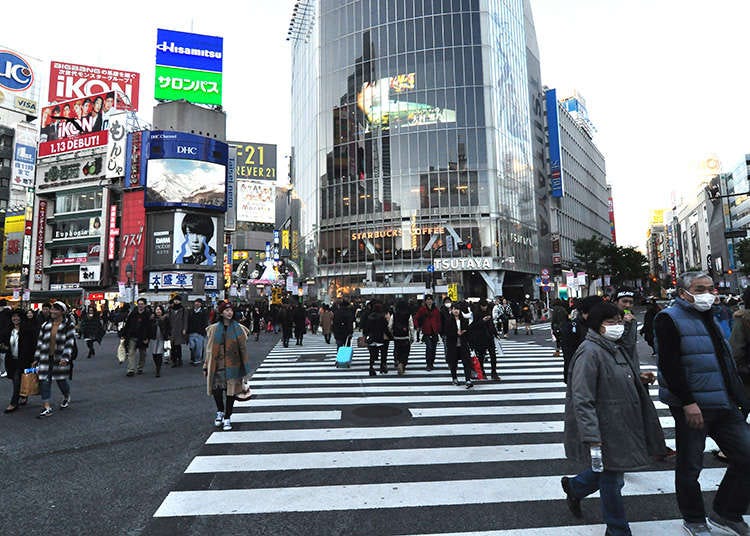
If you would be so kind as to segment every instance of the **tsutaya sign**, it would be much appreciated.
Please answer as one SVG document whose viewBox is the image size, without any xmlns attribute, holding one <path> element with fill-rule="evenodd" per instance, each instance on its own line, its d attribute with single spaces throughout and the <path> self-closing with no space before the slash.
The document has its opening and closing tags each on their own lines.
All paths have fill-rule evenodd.
<svg viewBox="0 0 750 536">
<path fill-rule="evenodd" d="M 459 270 L 493 270 L 493 259 L 490 257 L 460 257 L 458 258 L 444 258 L 434 259 L 434 266 L 436 271 Z"/>
</svg>

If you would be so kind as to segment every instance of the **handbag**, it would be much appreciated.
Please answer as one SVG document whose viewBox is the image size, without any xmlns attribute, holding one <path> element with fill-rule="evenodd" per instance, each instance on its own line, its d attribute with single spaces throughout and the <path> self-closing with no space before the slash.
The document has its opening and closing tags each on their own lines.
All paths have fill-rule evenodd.
<svg viewBox="0 0 750 536">
<path fill-rule="evenodd" d="M 121 339 L 117 351 L 117 359 L 120 364 L 124 363 L 127 359 L 127 339 Z"/>
<path fill-rule="evenodd" d="M 471 362 L 473 370 L 476 374 L 477 380 L 485 380 L 486 378 L 480 362 L 477 356 L 472 352 L 471 358 Z"/>
<path fill-rule="evenodd" d="M 367 346 L 367 342 L 366 337 L 362 336 L 359 336 L 357 339 L 357 347 L 362 348 L 368 347 Z"/>
<path fill-rule="evenodd" d="M 21 383 L 19 391 L 20 396 L 25 397 L 33 396 L 40 394 L 39 378 L 37 373 L 23 373 L 21 377 Z"/>
<path fill-rule="evenodd" d="M 251 397 L 250 378 L 249 376 L 245 376 L 242 381 L 242 392 L 235 394 L 234 400 L 244 402 L 250 400 Z"/>
</svg>

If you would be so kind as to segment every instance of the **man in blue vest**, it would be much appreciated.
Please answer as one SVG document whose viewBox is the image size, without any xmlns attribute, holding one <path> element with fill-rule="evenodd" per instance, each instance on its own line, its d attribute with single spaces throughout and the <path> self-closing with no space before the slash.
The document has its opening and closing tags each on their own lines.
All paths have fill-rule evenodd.
<svg viewBox="0 0 750 536">
<path fill-rule="evenodd" d="M 728 458 L 729 465 L 716 494 L 707 522 L 734 535 L 750 535 L 750 528 L 743 518 L 750 504 L 750 426 L 745 422 L 750 408 L 728 344 L 711 311 L 714 300 L 712 278 L 705 272 L 687 272 L 680 275 L 677 285 L 678 296 L 672 306 L 660 312 L 655 318 L 655 333 L 658 358 L 659 399 L 668 405 L 675 420 L 677 454 L 675 482 L 678 506 L 684 520 L 683 528 L 688 535 L 709 535 L 701 489 L 698 480 L 702 467 L 706 436 L 712 437 Z"/>
</svg>

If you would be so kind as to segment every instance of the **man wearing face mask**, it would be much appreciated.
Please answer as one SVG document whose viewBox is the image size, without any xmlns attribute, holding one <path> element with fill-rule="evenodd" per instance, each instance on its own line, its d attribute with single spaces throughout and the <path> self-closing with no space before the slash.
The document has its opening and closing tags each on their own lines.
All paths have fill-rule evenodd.
<svg viewBox="0 0 750 536">
<path fill-rule="evenodd" d="M 714 300 L 712 278 L 705 272 L 687 272 L 680 275 L 677 285 L 678 296 L 673 305 L 657 314 L 654 321 L 659 373 L 659 399 L 668 405 L 675 420 L 677 453 L 675 481 L 678 505 L 684 520 L 683 528 L 688 534 L 709 535 L 701 488 L 698 480 L 702 467 L 706 436 L 713 438 L 728 459 L 729 465 L 714 499 L 708 523 L 736 535 L 750 535 L 750 528 L 742 519 L 750 504 L 750 428 L 745 422 L 750 408 L 728 344 L 714 318 L 711 310 Z"/>
<path fill-rule="evenodd" d="M 639 372 L 641 380 L 644 384 L 653 384 L 656 380 L 655 375 L 651 372 L 640 372 L 640 361 L 637 349 L 637 340 L 638 336 L 637 321 L 633 315 L 632 310 L 634 303 L 635 291 L 629 288 L 619 288 L 616 293 L 613 302 L 619 309 L 623 317 L 624 332 L 618 343 L 624 350 L 635 370 Z"/>
</svg>

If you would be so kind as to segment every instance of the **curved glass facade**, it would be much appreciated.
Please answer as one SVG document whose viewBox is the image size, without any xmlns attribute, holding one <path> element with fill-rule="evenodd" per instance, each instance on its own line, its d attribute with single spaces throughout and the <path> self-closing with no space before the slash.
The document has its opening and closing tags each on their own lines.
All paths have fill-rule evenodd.
<svg viewBox="0 0 750 536">
<path fill-rule="evenodd" d="M 523 0 L 474 0 L 322 0 L 315 5 L 317 13 L 311 39 L 294 43 L 293 107 L 294 186 L 301 200 L 300 233 L 307 248 L 305 275 L 314 277 L 332 295 L 364 284 L 403 287 L 431 279 L 430 265 L 442 280 L 463 285 L 465 296 L 502 293 L 503 282 L 538 270 L 524 24 Z M 476 262 L 453 260 L 472 256 Z"/>
</svg>

